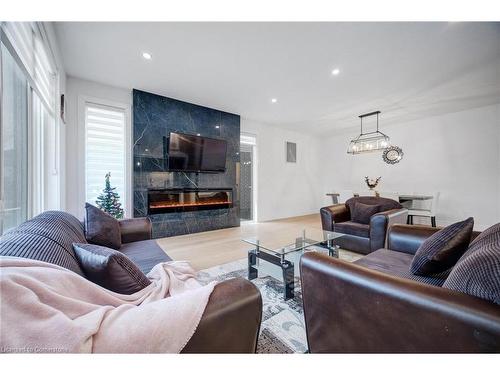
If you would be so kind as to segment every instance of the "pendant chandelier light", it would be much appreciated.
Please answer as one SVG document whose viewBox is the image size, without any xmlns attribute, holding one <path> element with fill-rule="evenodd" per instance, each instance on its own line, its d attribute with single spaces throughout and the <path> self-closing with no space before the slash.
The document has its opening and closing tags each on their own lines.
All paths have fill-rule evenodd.
<svg viewBox="0 0 500 375">
<path fill-rule="evenodd" d="M 355 154 L 371 152 L 384 150 L 390 146 L 390 138 L 386 135 L 379 131 L 379 117 L 380 111 L 373 112 L 360 115 L 359 117 L 361 121 L 361 131 L 360 135 L 351 141 L 348 148 L 347 153 L 351 154 Z M 377 126 L 376 131 L 365 133 L 363 133 L 363 118 L 372 116 L 376 115 L 377 119 Z"/>
</svg>

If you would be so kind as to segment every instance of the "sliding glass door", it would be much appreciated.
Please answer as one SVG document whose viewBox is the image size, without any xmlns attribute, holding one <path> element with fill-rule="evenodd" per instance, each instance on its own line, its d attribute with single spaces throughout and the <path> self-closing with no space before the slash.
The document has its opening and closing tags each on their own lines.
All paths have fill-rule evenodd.
<svg viewBox="0 0 500 375">
<path fill-rule="evenodd" d="M 28 145 L 29 141 L 28 134 L 28 84 L 25 76 L 10 53 L 4 45 L 0 42 L 1 70 L 1 108 L 0 169 L 0 179 L 1 183 L 0 190 L 0 234 L 26 220 L 28 216 Z"/>
<path fill-rule="evenodd" d="M 59 97 L 57 68 L 51 55 L 49 44 L 43 24 L 34 22 L 0 22 L 0 180 L 0 234 L 45 210 L 60 208 L 59 137 L 57 97 Z"/>
</svg>

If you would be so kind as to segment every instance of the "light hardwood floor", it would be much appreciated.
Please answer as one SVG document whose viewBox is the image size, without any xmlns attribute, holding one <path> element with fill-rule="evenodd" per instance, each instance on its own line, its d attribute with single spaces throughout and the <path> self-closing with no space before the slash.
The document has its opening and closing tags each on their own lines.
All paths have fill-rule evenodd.
<svg viewBox="0 0 500 375">
<path fill-rule="evenodd" d="M 158 243 L 167 254 L 174 260 L 188 260 L 196 270 L 204 269 L 240 259 L 245 258 L 252 245 L 243 242 L 242 238 L 258 236 L 261 242 L 277 248 L 286 244 L 302 234 L 302 230 L 318 231 L 322 228 L 319 214 L 302 216 L 259 223 L 244 223 L 239 227 L 166 238 L 157 239 Z"/>
</svg>

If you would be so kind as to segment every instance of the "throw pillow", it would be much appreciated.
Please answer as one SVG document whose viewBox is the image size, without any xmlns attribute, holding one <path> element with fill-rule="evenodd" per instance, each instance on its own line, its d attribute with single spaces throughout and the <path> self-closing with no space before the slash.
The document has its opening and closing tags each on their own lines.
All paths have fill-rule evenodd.
<svg viewBox="0 0 500 375">
<path fill-rule="evenodd" d="M 72 247 L 72 242 L 85 242 L 82 224 L 71 225 L 75 222 L 78 223 L 77 219 L 68 214 L 63 212 L 47 211 L 21 224 L 17 227 L 12 229 L 0 237 L 0 256 L 14 256 L 43 261 L 63 267 L 75 272 L 83 277 L 83 272 L 80 267 L 77 259 Z"/>
<path fill-rule="evenodd" d="M 94 206 L 86 202 L 85 209 L 86 213 L 85 218 L 85 234 L 87 241 L 94 244 L 112 248 L 116 250 L 120 249 L 121 245 L 121 235 L 120 226 L 118 220 Z"/>
<path fill-rule="evenodd" d="M 442 272 L 454 266 L 467 249 L 470 242 L 474 223 L 474 219 L 471 217 L 463 221 L 455 223 L 444 228 L 435 233 L 422 243 L 422 245 L 417 250 L 410 266 L 410 270 L 413 274 L 423 276 L 430 275 Z"/>
<path fill-rule="evenodd" d="M 122 294 L 132 294 L 139 291 L 148 286 L 151 282 L 130 259 L 120 252 L 115 250 L 92 244 L 74 243 L 73 248 L 87 279 L 109 290 Z"/>
<path fill-rule="evenodd" d="M 35 233 L 27 233 L 15 231 L 11 231 L 0 237 L 0 256 L 11 256 L 37 260 L 57 265 L 63 267 L 76 273 L 83 277 L 84 275 L 72 248 L 68 249 L 58 244 L 52 239 L 43 235 Z"/>
<path fill-rule="evenodd" d="M 451 272 L 442 287 L 478 297 L 495 303 L 500 305 L 500 222 L 481 233 L 471 245 L 469 249 L 458 262 Z"/>
<path fill-rule="evenodd" d="M 380 205 L 369 205 L 358 202 L 355 202 L 353 211 L 351 214 L 351 220 L 358 223 L 363 224 L 369 224 L 372 216 L 380 211 Z"/>
</svg>

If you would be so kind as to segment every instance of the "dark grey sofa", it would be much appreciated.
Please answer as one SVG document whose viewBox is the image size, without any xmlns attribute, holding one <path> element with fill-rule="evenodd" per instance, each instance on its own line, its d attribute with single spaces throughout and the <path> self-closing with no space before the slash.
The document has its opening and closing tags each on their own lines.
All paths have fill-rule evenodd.
<svg viewBox="0 0 500 375">
<path fill-rule="evenodd" d="M 53 258 L 55 263 L 75 271 L 76 266 L 68 267 L 70 259 L 60 264 L 64 253 L 74 257 L 72 243 L 86 243 L 84 224 L 68 213 L 57 211 L 47 211 L 9 231 L 2 238 L 2 246 L 0 250 L 0 255 L 11 255 L 50 262 Z M 122 246 L 119 250 L 132 260 L 144 273 L 148 273 L 156 264 L 172 260 L 152 238 L 151 232 L 152 228 L 150 220 L 145 218 L 119 220 L 120 225 Z M 53 257 L 49 256 L 48 251 L 53 252 Z"/>
<path fill-rule="evenodd" d="M 201 320 L 195 333 L 182 351 L 184 353 L 255 353 L 262 313 L 262 299 L 259 291 L 250 281 L 240 278 L 235 278 L 218 283 L 213 291 Z M 76 218 L 68 213 L 57 211 L 47 211 L 9 231 L 0 238 L 0 256 L 15 256 L 53 263 L 73 271 L 85 277 L 72 247 L 73 243 L 85 243 L 84 225 Z M 120 220 L 122 247 L 118 250 L 127 255 L 145 274 L 157 264 L 171 259 L 157 244 L 151 237 L 151 222 L 146 218 Z"/>
<path fill-rule="evenodd" d="M 145 274 L 149 272 L 156 264 L 172 260 L 163 250 L 152 237 L 152 225 L 149 218 L 136 218 L 132 219 L 119 220 L 120 225 L 122 245 L 120 251 L 129 257 L 141 270 Z"/>
</svg>

